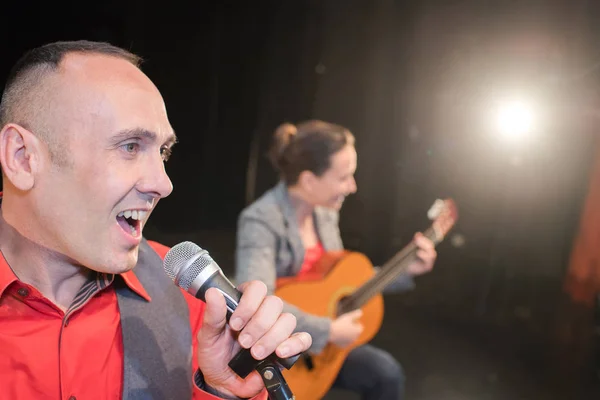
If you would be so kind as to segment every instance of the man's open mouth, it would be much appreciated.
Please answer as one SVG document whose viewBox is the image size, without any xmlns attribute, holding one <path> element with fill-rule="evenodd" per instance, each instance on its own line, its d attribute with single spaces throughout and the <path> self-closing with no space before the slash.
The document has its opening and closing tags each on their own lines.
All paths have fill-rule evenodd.
<svg viewBox="0 0 600 400">
<path fill-rule="evenodd" d="M 141 233 L 142 223 L 145 219 L 149 211 L 141 210 L 128 210 L 120 212 L 117 216 L 117 221 L 120 226 L 125 232 L 130 234 L 134 237 L 139 237 Z"/>
</svg>

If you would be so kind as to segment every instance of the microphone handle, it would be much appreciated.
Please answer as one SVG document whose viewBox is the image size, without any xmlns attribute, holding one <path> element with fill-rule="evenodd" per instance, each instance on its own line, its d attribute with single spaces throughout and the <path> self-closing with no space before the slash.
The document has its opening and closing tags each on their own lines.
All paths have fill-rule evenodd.
<svg viewBox="0 0 600 400">
<path fill-rule="evenodd" d="M 194 296 L 206 302 L 205 294 L 208 289 L 215 288 L 221 292 L 225 298 L 227 309 L 227 322 L 229 322 L 231 316 L 237 307 L 241 298 L 242 294 L 219 269 L 207 279 Z M 280 358 L 274 353 L 267 357 L 285 368 L 290 369 L 303 353 L 285 358 Z M 251 357 L 249 349 L 243 349 L 242 351 L 245 357 Z"/>
<path fill-rule="evenodd" d="M 231 316 L 239 304 L 242 294 L 229 280 L 219 269 L 206 280 L 202 285 L 196 294 L 196 297 L 206 302 L 205 297 L 206 291 L 211 288 L 215 288 L 221 292 L 225 298 L 227 309 L 227 314 L 226 318 L 228 323 Z"/>
</svg>

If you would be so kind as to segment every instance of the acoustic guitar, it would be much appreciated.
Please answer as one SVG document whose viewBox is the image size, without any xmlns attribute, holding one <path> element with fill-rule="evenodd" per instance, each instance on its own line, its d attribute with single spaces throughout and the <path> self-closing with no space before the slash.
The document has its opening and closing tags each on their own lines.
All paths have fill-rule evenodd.
<svg viewBox="0 0 600 400">
<path fill-rule="evenodd" d="M 351 350 L 370 341 L 380 329 L 384 312 L 383 298 L 380 292 L 401 275 L 406 273 L 407 268 L 416 258 L 417 246 L 411 242 L 377 270 L 365 255 L 356 252 L 344 251 L 326 253 L 315 265 L 315 272 L 302 278 L 288 277 L 278 279 L 275 294 L 287 302 L 310 314 L 329 317 L 333 319 L 340 315 L 360 308 L 363 312 L 361 319 L 364 329 L 358 339 L 348 347 L 342 348 L 330 343 L 320 353 L 300 358 L 293 368 L 282 372 L 296 400 L 315 400 L 323 398 L 334 382 L 345 359 Z M 452 199 L 436 201 L 427 214 L 433 221 L 432 226 L 423 234 L 436 244 L 440 243 L 458 219 L 457 207 Z"/>
</svg>

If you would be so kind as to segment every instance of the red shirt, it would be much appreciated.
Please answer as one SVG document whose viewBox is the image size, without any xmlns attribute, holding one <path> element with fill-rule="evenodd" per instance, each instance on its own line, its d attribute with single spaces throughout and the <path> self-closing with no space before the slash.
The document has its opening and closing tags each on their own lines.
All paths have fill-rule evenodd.
<svg viewBox="0 0 600 400">
<path fill-rule="evenodd" d="M 300 270 L 296 276 L 302 278 L 307 278 L 311 276 L 311 274 L 315 273 L 314 268 L 318 260 L 322 257 L 325 252 L 321 242 L 317 242 L 314 246 L 305 250 L 304 260 Z"/>
<path fill-rule="evenodd" d="M 120 316 L 115 289 L 111 284 L 115 276 L 104 274 L 95 274 L 81 289 L 68 310 L 64 312 L 43 296 L 37 289 L 18 280 L 4 258 L 0 256 L 0 387 L 2 398 L 29 400 L 61 399 L 68 400 L 86 400 L 121 399 L 123 383 L 123 347 Z M 196 334 L 201 325 L 204 308 L 204 303 L 183 291 L 190 310 L 190 320 L 193 336 L 193 371 L 197 370 L 196 349 Z M 120 275 L 129 288 L 147 301 L 152 301 L 133 272 L 129 272 Z M 218 399 L 194 386 L 193 400 Z M 153 247 L 163 258 L 168 248 L 151 242 Z M 266 392 L 262 392 L 260 398 L 266 398 Z"/>
</svg>

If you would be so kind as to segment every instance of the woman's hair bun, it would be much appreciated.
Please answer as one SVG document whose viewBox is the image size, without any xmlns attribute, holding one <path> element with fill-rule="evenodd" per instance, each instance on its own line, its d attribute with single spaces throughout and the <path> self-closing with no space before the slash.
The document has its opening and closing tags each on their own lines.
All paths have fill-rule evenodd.
<svg viewBox="0 0 600 400">
<path fill-rule="evenodd" d="M 273 138 L 273 143 L 269 153 L 269 157 L 272 163 L 276 169 L 280 170 L 281 168 L 282 160 L 285 150 L 297 132 L 297 129 L 295 125 L 290 123 L 284 123 L 276 128 Z"/>
</svg>

